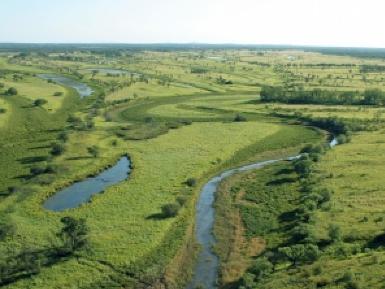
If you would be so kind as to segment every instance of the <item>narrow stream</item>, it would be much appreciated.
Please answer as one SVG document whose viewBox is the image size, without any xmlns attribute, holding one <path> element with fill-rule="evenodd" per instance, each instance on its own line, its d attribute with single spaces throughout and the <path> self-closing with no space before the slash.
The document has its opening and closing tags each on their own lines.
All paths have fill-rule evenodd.
<svg viewBox="0 0 385 289">
<path fill-rule="evenodd" d="M 101 173 L 94 177 L 88 178 L 80 182 L 78 182 L 58 192 L 44 202 L 44 208 L 53 211 L 61 211 L 77 207 L 84 203 L 88 202 L 93 195 L 101 193 L 108 187 L 125 180 L 128 176 L 130 172 L 130 160 L 125 156 L 120 159 L 114 166 L 105 170 Z"/>
<path fill-rule="evenodd" d="M 52 80 L 52 81 L 61 85 L 70 87 L 75 89 L 78 93 L 81 99 L 89 96 L 93 93 L 93 90 L 87 84 L 76 81 L 70 78 L 59 75 L 53 74 L 39 74 L 38 77 L 47 80 Z"/>
<path fill-rule="evenodd" d="M 214 237 L 213 228 L 215 220 L 215 210 L 213 206 L 215 199 L 215 194 L 220 183 L 225 179 L 237 173 L 258 169 L 271 164 L 282 161 L 292 161 L 299 158 L 302 155 L 295 155 L 287 158 L 263 161 L 254 163 L 237 168 L 226 170 L 219 175 L 213 178 L 202 188 L 196 209 L 196 225 L 195 232 L 196 238 L 201 247 L 195 266 L 193 274 L 193 278 L 186 288 L 189 289 L 194 289 L 200 286 L 206 289 L 213 289 L 217 287 L 216 285 L 218 276 L 219 260 L 218 256 L 214 253 L 213 248 L 216 242 Z M 331 148 L 339 144 L 335 138 L 328 144 Z"/>
</svg>

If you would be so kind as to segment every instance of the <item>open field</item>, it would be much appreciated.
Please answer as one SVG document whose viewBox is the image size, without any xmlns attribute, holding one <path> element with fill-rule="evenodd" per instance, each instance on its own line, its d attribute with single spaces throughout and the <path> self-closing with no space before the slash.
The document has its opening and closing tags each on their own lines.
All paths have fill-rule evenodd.
<svg viewBox="0 0 385 289">
<path fill-rule="evenodd" d="M 195 223 L 195 205 L 202 187 L 211 177 L 226 169 L 261 160 L 267 160 L 296 154 L 308 143 L 317 144 L 325 142 L 325 129 L 337 135 L 344 143 L 330 150 L 318 147 L 309 152 L 310 173 L 306 175 L 292 163 L 284 162 L 259 170 L 235 176 L 223 183 L 217 197 L 216 251 L 221 259 L 220 285 L 227 289 L 286 288 L 347 288 L 382 288 L 381 268 L 385 254 L 383 248 L 384 202 L 382 184 L 382 167 L 385 144 L 383 120 L 385 108 L 383 59 L 327 55 L 296 50 L 197 49 L 157 51 L 150 50 L 68 50 L 64 52 L 50 51 L 26 53 L 6 52 L 0 56 L 0 108 L 6 109 L 0 115 L 0 252 L 0 287 L 17 289 L 26 288 L 137 288 L 166 282 L 169 288 L 175 289 L 187 281 L 197 249 L 192 233 Z M 44 201 L 61 189 L 100 172 L 112 165 L 124 154 L 132 160 L 132 172 L 127 180 L 116 184 L 77 208 L 60 212 L 51 212 L 43 208 Z M 338 104 L 305 102 L 290 104 L 283 94 L 273 102 L 264 101 L 262 95 L 267 86 L 292 95 L 318 89 L 339 95 L 354 94 L 355 102 Z M 63 252 L 67 241 L 62 234 L 64 217 L 85 221 L 86 245 Z M 74 89 L 39 79 L 37 73 L 60 74 L 90 86 L 94 93 L 82 100 Z M 288 251 L 312 249 L 312 258 L 295 259 Z M 307 238 L 294 239 L 293 227 L 306 227 Z M 165 215 L 164 205 L 177 211 Z M 255 264 L 269 268 L 261 273 Z M 47 100 L 40 105 L 32 105 L 38 99 Z M 316 118 L 329 118 L 324 123 Z"/>
</svg>

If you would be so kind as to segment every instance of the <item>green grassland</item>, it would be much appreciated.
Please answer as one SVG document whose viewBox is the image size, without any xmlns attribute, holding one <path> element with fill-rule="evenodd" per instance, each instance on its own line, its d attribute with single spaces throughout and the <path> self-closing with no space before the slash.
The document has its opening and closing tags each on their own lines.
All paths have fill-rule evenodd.
<svg viewBox="0 0 385 289">
<path fill-rule="evenodd" d="M 223 184 L 216 205 L 218 216 L 215 232 L 219 242 L 216 249 L 221 259 L 221 284 L 226 288 L 312 288 L 316 287 L 339 288 L 354 284 L 363 288 L 380 288 L 383 251 L 373 240 L 383 233 L 382 158 L 385 141 L 382 122 L 384 110 L 382 106 L 260 103 L 259 94 L 263 85 L 319 88 L 335 91 L 364 91 L 369 88 L 384 89 L 384 72 L 364 71 L 363 67 L 382 66 L 383 60 L 296 51 L 261 51 L 228 49 L 224 50 L 124 51 L 111 55 L 88 51 L 33 53 L 19 57 L 13 53 L 0 58 L 1 108 L 7 109 L 0 117 L 0 224 L 11 224 L 13 230 L 0 241 L 0 255 L 10 258 L 19 254 L 40 251 L 60 245 L 61 241 L 57 234 L 61 227 L 60 219 L 65 216 L 87 220 L 89 246 L 73 255 L 54 259 L 52 264 L 40 263 L 38 271 L 5 284 L 3 288 L 133 288 L 140 284 L 155 284 L 165 276 L 170 287 L 183 282 L 188 272 L 175 261 L 186 255 L 187 263 L 193 258 L 182 250 L 191 244 L 196 202 L 201 187 L 210 177 L 225 169 L 247 163 L 295 154 L 306 143 L 325 142 L 325 134 L 316 129 L 303 126 L 297 116 L 338 117 L 351 124 L 360 119 L 360 127 L 352 126 L 351 142 L 328 151 L 314 166 L 312 173 L 317 181 L 316 186 L 334 191 L 328 206 L 313 211 L 311 226 L 317 241 L 325 243 L 317 261 L 292 265 L 288 262 L 279 262 L 270 275 L 257 283 L 242 283 L 251 265 L 269 251 L 273 251 L 291 239 L 290 221 L 281 221 L 281 216 L 299 207 L 302 183 L 287 161 L 258 171 L 236 176 Z M 78 208 L 58 213 L 43 210 L 42 203 L 58 190 L 114 164 L 123 155 L 129 155 L 133 165 L 132 173 L 127 180 L 111 187 Z M 63 74 L 90 85 L 96 91 L 91 96 L 81 101 L 74 90 L 32 76 L 41 72 Z M 185 202 L 176 217 L 161 218 L 161 207 L 182 198 Z M 338 243 L 327 244 L 330 223 L 338 226 L 342 236 Z M 92 72 L 99 68 L 128 70 L 120 76 Z M 50 156 L 54 143 L 61 143 L 64 151 L 58 156 Z M 347 271 L 346 267 L 351 268 L 353 276 L 349 282 L 338 281 Z M 53 167 L 55 171 L 32 174 L 34 167 Z M 40 98 L 48 101 L 41 107 L 34 107 L 31 102 Z M 18 95 L 4 95 L 9 86 L 18 89 Z M 190 187 L 184 182 L 190 178 L 196 179 L 196 186 Z M 95 144 L 99 154 L 92 156 L 88 149 Z M 66 131 L 65 141 L 58 137 Z"/>
<path fill-rule="evenodd" d="M 0 109 L 2 109 L 2 112 L 0 114 L 0 126 L 3 126 L 6 122 L 8 118 L 11 113 L 10 107 L 8 103 L 5 99 L 0 98 Z"/>
</svg>

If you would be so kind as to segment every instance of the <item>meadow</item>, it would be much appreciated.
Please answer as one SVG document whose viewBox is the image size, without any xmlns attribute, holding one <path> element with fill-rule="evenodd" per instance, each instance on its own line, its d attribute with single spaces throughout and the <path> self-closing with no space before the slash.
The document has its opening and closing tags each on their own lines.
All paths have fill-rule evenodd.
<svg viewBox="0 0 385 289">
<path fill-rule="evenodd" d="M 316 128 L 317 118 L 332 118 L 336 127 L 342 122 L 347 129 L 341 138 L 347 142 L 316 156 L 312 154 L 311 176 L 314 189 L 324 188 L 333 193 L 329 200 L 311 211 L 309 224 L 314 239 L 311 244 L 319 247 L 319 259 L 292 264 L 290 259 L 272 260 L 279 248 L 299 243 L 290 243 L 294 222 L 281 219 L 301 206 L 304 181 L 288 161 L 253 172 L 237 175 L 222 184 L 216 203 L 218 217 L 215 231 L 218 241 L 216 250 L 221 260 L 220 285 L 224 288 L 313 288 L 321 283 L 324 288 L 341 288 L 347 284 L 370 284 L 370 288 L 380 288 L 382 256 L 381 238 L 383 219 L 381 173 L 383 142 L 383 105 L 342 105 L 267 103 L 261 102 L 260 93 L 264 86 L 318 88 L 333 91 L 356 91 L 359 96 L 371 88 L 383 89 L 384 74 L 372 68 L 383 65 L 382 59 L 327 55 L 315 52 L 235 49 L 179 50 L 164 51 L 140 50 L 95 51 L 84 49 L 62 51 L 45 51 L 25 53 L 9 52 L 0 56 L 0 109 L 5 108 L 0 115 L 0 255 L 0 288 L 144 288 L 150 284 L 181 288 L 190 276 L 195 254 L 199 250 L 193 235 L 195 207 L 201 187 L 213 176 L 226 169 L 255 161 L 295 155 L 308 144 L 322 144 L 327 141 L 328 127 Z M 123 155 L 128 155 L 132 162 L 132 172 L 126 180 L 111 187 L 77 208 L 61 212 L 50 212 L 41 206 L 49 196 L 75 182 L 96 174 L 111 166 Z M 63 216 L 86 223 L 86 245 L 63 253 Z M 38 78 L 39 73 L 61 74 L 87 84 L 95 92 L 82 100 L 74 89 Z M 328 242 L 332 224 L 339 233 L 338 242 Z M 262 262 L 271 269 L 256 273 L 253 266 Z M 346 272 L 350 276 L 348 281 L 338 281 Z M 175 211 L 165 214 L 165 207 Z M 344 266 L 351 266 L 348 273 Z"/>
</svg>

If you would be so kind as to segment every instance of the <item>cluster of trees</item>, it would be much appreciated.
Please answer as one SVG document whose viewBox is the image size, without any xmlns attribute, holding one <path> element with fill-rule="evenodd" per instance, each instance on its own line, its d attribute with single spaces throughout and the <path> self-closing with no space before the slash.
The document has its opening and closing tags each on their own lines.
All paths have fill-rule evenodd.
<svg viewBox="0 0 385 289">
<path fill-rule="evenodd" d="M 314 163 L 319 161 L 321 158 L 330 147 L 329 145 L 316 145 L 310 144 L 301 149 L 301 157 L 292 162 L 293 169 L 298 175 L 300 186 L 299 206 L 294 210 L 290 220 L 292 228 L 288 230 L 288 238 L 286 243 L 275 248 L 270 251 L 265 252 L 264 256 L 258 258 L 241 279 L 239 288 L 246 289 L 256 288 L 259 281 L 274 272 L 275 265 L 284 262 L 289 262 L 294 266 L 306 263 L 312 263 L 318 259 L 322 253 L 319 245 L 319 241 L 315 235 L 313 221 L 315 212 L 320 209 L 327 210 L 330 206 L 330 201 L 334 192 L 326 188 L 320 187 L 319 180 L 314 173 Z M 350 134 L 347 127 L 344 123 L 334 119 L 307 119 L 307 121 L 331 132 L 345 136 Z M 331 224 L 328 229 L 329 244 L 340 242 L 342 239 L 342 234 L 339 226 L 335 224 Z"/>
<path fill-rule="evenodd" d="M 70 129 L 82 131 L 91 130 L 95 127 L 95 124 L 91 117 L 84 120 L 78 116 L 70 115 L 67 120 L 68 125 Z"/>
<path fill-rule="evenodd" d="M 203 67 L 192 67 L 190 71 L 191 71 L 192 74 L 203 74 L 208 72 L 209 70 L 207 68 Z"/>
<path fill-rule="evenodd" d="M 294 88 L 267 86 L 263 86 L 260 95 L 261 102 L 278 102 L 292 104 L 322 104 L 343 105 L 341 104 L 350 105 L 385 105 L 385 92 L 379 89 L 367 89 L 362 93 L 355 91 L 334 91 L 315 88 L 311 90 L 306 90 L 301 86 Z"/>
<path fill-rule="evenodd" d="M 360 72 L 363 73 L 372 73 L 370 72 L 378 73 L 385 72 L 385 66 L 383 65 L 372 65 L 366 64 L 368 65 L 361 65 L 360 68 Z"/>
</svg>

